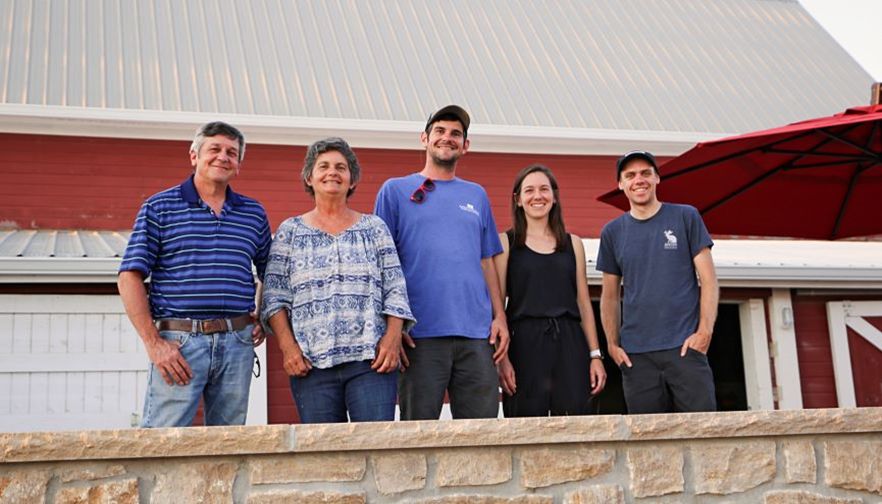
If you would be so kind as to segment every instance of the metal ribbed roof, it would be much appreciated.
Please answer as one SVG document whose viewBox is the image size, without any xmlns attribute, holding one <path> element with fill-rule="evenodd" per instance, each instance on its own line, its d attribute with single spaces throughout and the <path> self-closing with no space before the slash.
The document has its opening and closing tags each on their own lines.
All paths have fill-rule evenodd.
<svg viewBox="0 0 882 504">
<path fill-rule="evenodd" d="M 131 231 L 57 230 L 0 230 L 0 258 L 22 257 L 27 258 L 109 258 L 122 257 Z"/>
<path fill-rule="evenodd" d="M 242 2 L 231 0 L 119 0 L 4 0 L 0 2 L 0 105 L 7 104 L 291 117 L 400 121 L 416 121 L 438 106 L 454 101 L 469 108 L 476 124 L 621 130 L 738 133 L 828 114 L 866 102 L 871 78 L 794 0 L 484 0 L 470 3 L 463 0 L 258 0 Z"/>
</svg>

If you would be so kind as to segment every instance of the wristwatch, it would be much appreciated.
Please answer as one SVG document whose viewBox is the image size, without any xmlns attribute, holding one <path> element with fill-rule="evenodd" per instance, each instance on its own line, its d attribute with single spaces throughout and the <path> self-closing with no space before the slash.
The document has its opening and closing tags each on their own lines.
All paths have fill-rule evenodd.
<svg viewBox="0 0 882 504">
<path fill-rule="evenodd" d="M 603 358 L 603 354 L 602 354 L 600 349 L 595 349 L 590 351 L 590 358 L 593 359 L 598 359 L 602 360 Z"/>
</svg>

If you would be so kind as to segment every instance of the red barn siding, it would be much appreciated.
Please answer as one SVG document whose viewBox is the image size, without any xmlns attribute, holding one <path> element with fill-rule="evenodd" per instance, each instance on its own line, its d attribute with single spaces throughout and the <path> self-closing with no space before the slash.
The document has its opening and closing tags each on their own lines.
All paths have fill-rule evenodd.
<svg viewBox="0 0 882 504">
<path fill-rule="evenodd" d="M 0 162 L 0 223 L 25 229 L 129 229 L 140 203 L 150 195 L 180 182 L 189 174 L 188 142 L 11 134 L 1 134 L 0 147 L 6 155 Z M 603 224 L 621 211 L 596 201 L 597 196 L 614 187 L 614 156 L 562 156 L 486 153 L 470 153 L 459 163 L 458 175 L 482 184 L 488 191 L 499 228 L 504 229 L 510 224 L 509 196 L 515 173 L 530 163 L 541 162 L 551 167 L 559 178 L 565 217 L 571 231 L 585 237 L 597 237 Z M 298 180 L 305 150 L 302 146 L 249 145 L 241 173 L 233 183 L 236 190 L 256 198 L 266 206 L 274 229 L 286 217 L 307 211 L 313 204 Z M 376 192 L 385 179 L 418 171 L 424 164 L 424 153 L 420 151 L 373 149 L 356 149 L 364 171 L 362 181 L 351 201 L 352 208 L 366 212 L 371 210 Z"/>
<path fill-rule="evenodd" d="M 830 345 L 830 339 L 827 324 L 826 306 L 827 298 L 793 296 L 794 326 L 796 334 L 797 351 L 804 408 L 829 408 L 838 406 Z"/>
</svg>

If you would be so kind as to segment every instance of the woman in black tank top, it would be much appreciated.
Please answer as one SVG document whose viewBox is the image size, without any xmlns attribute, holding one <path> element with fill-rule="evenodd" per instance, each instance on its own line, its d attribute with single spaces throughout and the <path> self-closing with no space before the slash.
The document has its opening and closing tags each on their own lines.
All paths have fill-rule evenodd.
<svg viewBox="0 0 882 504">
<path fill-rule="evenodd" d="M 508 297 L 506 312 L 511 338 L 508 355 L 497 367 L 504 392 L 503 409 L 506 417 L 589 414 L 589 398 L 604 389 L 606 374 L 600 358 L 599 346 L 586 278 L 584 249 L 580 237 L 566 233 L 562 218 L 557 181 L 548 167 L 532 164 L 520 172 L 514 183 L 512 205 L 514 228 L 500 235 L 505 251 L 494 258 L 502 290 Z"/>
</svg>

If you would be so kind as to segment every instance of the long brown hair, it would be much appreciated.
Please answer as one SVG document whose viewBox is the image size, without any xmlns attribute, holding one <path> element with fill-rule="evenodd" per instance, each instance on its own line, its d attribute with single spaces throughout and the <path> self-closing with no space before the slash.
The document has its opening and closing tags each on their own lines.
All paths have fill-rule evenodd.
<svg viewBox="0 0 882 504">
<path fill-rule="evenodd" d="M 530 173 L 540 172 L 546 175 L 549 180 L 553 194 L 554 201 L 548 217 L 548 224 L 556 240 L 555 252 L 565 251 L 569 242 L 562 216 L 562 210 L 560 200 L 558 183 L 551 170 L 546 166 L 539 164 L 532 164 L 523 169 L 517 176 L 513 187 L 511 204 L 513 227 L 513 240 L 512 247 L 525 247 L 527 226 L 524 208 L 517 204 L 523 181 Z"/>
</svg>

